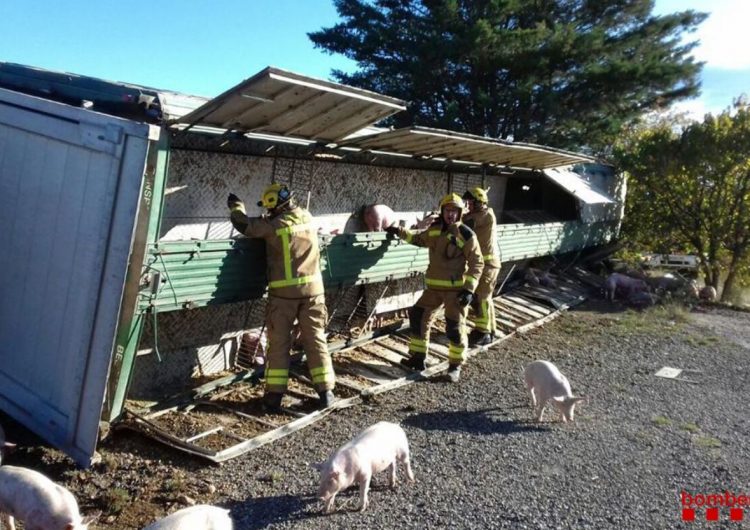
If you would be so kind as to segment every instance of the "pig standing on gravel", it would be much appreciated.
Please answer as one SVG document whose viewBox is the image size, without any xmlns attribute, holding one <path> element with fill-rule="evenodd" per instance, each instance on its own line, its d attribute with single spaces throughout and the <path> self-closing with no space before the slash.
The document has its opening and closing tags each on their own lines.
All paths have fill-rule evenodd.
<svg viewBox="0 0 750 530">
<path fill-rule="evenodd" d="M 396 224 L 397 220 L 394 211 L 389 207 L 383 204 L 374 204 L 363 207 L 363 221 L 368 231 L 373 232 L 379 232 L 390 226 Z"/>
<path fill-rule="evenodd" d="M 574 420 L 574 409 L 576 404 L 586 398 L 573 396 L 568 379 L 551 362 L 538 360 L 527 365 L 524 371 L 524 381 L 530 392 L 532 404 L 537 422 L 541 422 L 544 408 L 548 400 L 552 400 L 553 404 L 561 414 L 563 423 Z"/>
<path fill-rule="evenodd" d="M 68 490 L 52 481 L 41 473 L 26 468 L 10 466 L 0 466 L 0 522 L 5 522 L 11 530 L 15 530 L 15 518 L 23 522 L 25 530 L 86 530 L 94 518 L 88 518 L 84 522 L 81 518 L 76 500 Z"/>
<path fill-rule="evenodd" d="M 162 519 L 155 522 L 142 530 L 233 530 L 233 522 L 229 515 L 229 510 L 209 505 L 195 505 L 178 511 Z"/>
<path fill-rule="evenodd" d="M 326 462 L 311 465 L 320 471 L 320 481 L 318 496 L 324 504 L 324 513 L 330 513 L 333 508 L 336 495 L 353 484 L 358 484 L 360 491 L 360 511 L 366 510 L 368 503 L 368 494 L 370 482 L 373 475 L 386 469 L 390 470 L 390 487 L 395 489 L 397 461 L 404 464 L 409 481 L 414 483 L 414 476 L 410 464 L 410 455 L 406 434 L 400 426 L 389 422 L 379 422 L 365 429 L 352 440 L 331 454 Z"/>
<path fill-rule="evenodd" d="M 618 293 L 627 300 L 633 297 L 637 297 L 639 293 L 648 293 L 648 286 L 644 280 L 635 278 L 619 273 L 613 273 L 606 278 L 605 289 L 606 299 L 613 303 Z"/>
</svg>

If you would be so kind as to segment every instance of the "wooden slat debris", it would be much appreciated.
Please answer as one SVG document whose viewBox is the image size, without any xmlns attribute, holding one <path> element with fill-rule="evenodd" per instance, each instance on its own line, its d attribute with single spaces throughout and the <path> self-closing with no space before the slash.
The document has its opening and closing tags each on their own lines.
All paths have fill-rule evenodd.
<svg viewBox="0 0 750 530">
<path fill-rule="evenodd" d="M 183 451 L 216 462 L 225 461 L 289 435 L 326 417 L 334 411 L 357 404 L 362 399 L 399 388 L 441 373 L 448 368 L 448 341 L 444 334 L 445 320 L 441 313 L 433 322 L 426 370 L 417 372 L 402 366 L 399 362 L 409 356 L 409 338 L 405 323 L 388 328 L 389 335 L 379 330 L 365 334 L 358 340 L 329 345 L 334 354 L 333 358 L 338 387 L 356 393 L 354 397 L 338 400 L 329 409 L 306 412 L 316 403 L 317 397 L 312 390 L 313 386 L 305 367 L 293 363 L 290 369 L 290 389 L 285 399 L 284 414 L 269 416 L 253 412 L 262 408 L 253 405 L 245 412 L 233 409 L 228 403 L 236 383 L 257 382 L 259 374 L 247 371 L 221 379 L 195 389 L 187 397 L 171 399 L 167 406 L 154 407 L 144 414 L 127 411 L 130 420 L 126 426 L 140 430 L 157 440 Z M 464 353 L 467 359 L 483 352 L 509 338 L 536 328 L 557 317 L 564 310 L 583 301 L 585 295 L 576 275 L 554 275 L 559 287 L 525 286 L 493 299 L 496 310 L 496 323 L 501 335 L 488 345 L 480 348 L 470 348 Z M 188 414 L 197 406 L 213 406 L 237 416 L 238 420 L 253 422 L 268 430 L 247 439 L 233 432 L 224 425 L 216 425 L 183 439 L 170 434 L 152 421 L 165 413 L 181 410 Z M 209 436 L 218 435 L 240 442 L 218 451 L 210 450 L 193 443 Z M 261 393 L 255 393 L 250 399 L 260 400 Z M 221 403 L 212 402 L 221 398 Z"/>
</svg>

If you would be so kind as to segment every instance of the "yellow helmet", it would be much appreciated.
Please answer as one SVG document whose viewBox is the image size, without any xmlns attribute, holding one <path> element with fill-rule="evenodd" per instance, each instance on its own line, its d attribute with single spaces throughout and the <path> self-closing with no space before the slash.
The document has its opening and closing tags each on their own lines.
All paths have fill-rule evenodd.
<svg viewBox="0 0 750 530">
<path fill-rule="evenodd" d="M 480 187 L 475 187 L 465 192 L 463 196 L 464 199 L 471 199 L 483 203 L 488 203 L 488 199 L 487 190 L 483 189 Z"/>
<path fill-rule="evenodd" d="M 458 194 L 454 193 L 449 194 L 444 196 L 441 200 L 439 205 L 441 210 L 444 206 L 452 205 L 458 208 L 463 211 L 465 207 L 464 201 L 462 199 Z"/>
<path fill-rule="evenodd" d="M 268 186 L 264 191 L 260 201 L 256 204 L 267 209 L 273 209 L 286 203 L 291 199 L 292 193 L 285 184 L 275 183 Z"/>
</svg>

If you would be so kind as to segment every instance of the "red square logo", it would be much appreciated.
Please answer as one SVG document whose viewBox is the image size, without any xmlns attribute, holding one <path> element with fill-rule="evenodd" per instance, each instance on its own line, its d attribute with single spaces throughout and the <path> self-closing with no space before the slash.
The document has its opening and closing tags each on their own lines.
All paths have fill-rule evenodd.
<svg viewBox="0 0 750 530">
<path fill-rule="evenodd" d="M 712 508 L 708 508 L 706 511 L 706 520 L 709 521 L 717 521 L 718 519 L 719 514 L 718 512 L 718 508 L 714 507 Z"/>
<path fill-rule="evenodd" d="M 682 520 L 685 521 L 694 521 L 695 519 L 695 510 L 692 508 L 684 508 L 682 511 Z"/>
<path fill-rule="evenodd" d="M 739 508 L 731 508 L 730 511 L 730 520 L 733 521 L 742 521 L 744 513 L 743 509 Z"/>
</svg>

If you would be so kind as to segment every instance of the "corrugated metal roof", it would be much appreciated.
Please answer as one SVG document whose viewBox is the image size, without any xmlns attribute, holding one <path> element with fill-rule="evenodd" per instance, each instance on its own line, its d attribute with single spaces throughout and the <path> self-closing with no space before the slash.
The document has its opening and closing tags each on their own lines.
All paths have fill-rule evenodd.
<svg viewBox="0 0 750 530">
<path fill-rule="evenodd" d="M 180 123 L 209 126 L 238 131 L 271 133 L 325 141 L 337 141 L 388 116 L 405 109 L 405 103 L 398 99 L 328 81 L 313 78 L 271 67 L 267 68 L 225 92 L 199 108 L 181 118 Z"/>
<path fill-rule="evenodd" d="M 444 130 L 422 127 L 407 127 L 365 137 L 358 137 L 342 144 L 363 149 L 401 153 L 421 157 L 447 159 L 451 160 L 528 169 L 542 169 L 584 162 L 590 162 L 594 160 L 587 156 L 532 144 L 518 143 Z"/>
</svg>

